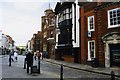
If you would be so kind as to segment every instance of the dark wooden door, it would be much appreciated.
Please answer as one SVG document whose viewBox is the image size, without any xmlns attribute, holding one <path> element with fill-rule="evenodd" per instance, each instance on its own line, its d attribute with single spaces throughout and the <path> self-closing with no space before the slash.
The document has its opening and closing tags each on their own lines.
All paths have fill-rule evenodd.
<svg viewBox="0 0 120 80">
<path fill-rule="evenodd" d="M 120 44 L 110 44 L 110 62 L 111 66 L 120 66 Z"/>
</svg>

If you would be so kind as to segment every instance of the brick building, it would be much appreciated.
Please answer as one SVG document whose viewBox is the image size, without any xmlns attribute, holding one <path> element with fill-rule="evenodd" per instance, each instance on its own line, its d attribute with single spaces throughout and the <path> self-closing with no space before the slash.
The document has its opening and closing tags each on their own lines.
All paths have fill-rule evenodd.
<svg viewBox="0 0 120 80">
<path fill-rule="evenodd" d="M 96 58 L 98 60 L 99 66 L 109 67 L 116 66 L 120 63 L 120 2 L 93 2 L 91 3 L 86 3 L 85 5 L 81 5 L 81 3 L 78 4 L 82 7 L 80 7 L 80 27 L 81 33 L 80 31 L 81 37 L 80 39 L 81 43 L 80 42 L 81 49 L 80 47 L 81 53 L 80 52 L 81 57 L 81 63 L 84 64 L 89 64 L 89 66 L 92 59 L 92 58 Z"/>
<path fill-rule="evenodd" d="M 39 31 L 35 34 L 33 34 L 33 36 L 30 41 L 30 45 L 29 43 L 30 47 L 30 50 L 33 50 L 35 53 L 37 50 L 41 52 L 43 51 L 42 48 L 42 33 L 43 32 Z"/>
<path fill-rule="evenodd" d="M 45 12 L 45 16 L 42 16 L 41 19 L 42 25 L 41 23 L 42 28 L 43 40 L 43 53 L 47 53 L 48 54 L 47 57 L 49 58 L 53 58 L 54 60 L 55 56 L 55 42 L 56 28 L 56 18 L 55 14 L 52 9 L 46 9 Z"/>
</svg>

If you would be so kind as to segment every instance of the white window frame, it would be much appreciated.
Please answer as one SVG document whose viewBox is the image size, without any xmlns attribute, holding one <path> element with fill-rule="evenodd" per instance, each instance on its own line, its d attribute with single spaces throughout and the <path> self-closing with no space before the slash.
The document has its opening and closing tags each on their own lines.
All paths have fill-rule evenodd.
<svg viewBox="0 0 120 80">
<path fill-rule="evenodd" d="M 94 21 L 94 16 L 89 16 L 88 19 L 88 31 L 94 31 L 95 30 Z M 90 29 L 90 18 L 93 18 L 93 29 Z"/>
<path fill-rule="evenodd" d="M 112 11 L 120 9 L 120 8 L 114 8 L 116 9 L 108 10 L 108 28 L 112 28 L 119 27 L 120 25 L 120 24 L 112 25 L 111 27 L 110 22 L 110 16 L 109 12 Z"/>
<path fill-rule="evenodd" d="M 88 59 L 86 60 L 91 61 L 92 58 L 95 58 L 95 44 L 95 40 L 90 40 L 92 41 L 88 41 Z M 94 56 L 92 57 L 91 58 L 90 51 L 90 42 L 94 42 Z"/>
</svg>

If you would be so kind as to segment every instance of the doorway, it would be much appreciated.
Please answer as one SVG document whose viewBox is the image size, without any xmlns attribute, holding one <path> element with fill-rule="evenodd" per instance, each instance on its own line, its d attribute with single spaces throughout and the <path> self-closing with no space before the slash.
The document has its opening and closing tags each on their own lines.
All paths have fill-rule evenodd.
<svg viewBox="0 0 120 80">
<path fill-rule="evenodd" d="M 110 64 L 111 68 L 113 66 L 120 66 L 120 44 L 110 44 Z"/>
</svg>

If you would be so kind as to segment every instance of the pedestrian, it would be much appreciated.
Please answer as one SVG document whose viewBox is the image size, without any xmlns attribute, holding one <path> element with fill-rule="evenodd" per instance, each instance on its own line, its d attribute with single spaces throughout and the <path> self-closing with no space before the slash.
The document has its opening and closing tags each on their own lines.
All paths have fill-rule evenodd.
<svg viewBox="0 0 120 80">
<path fill-rule="evenodd" d="M 38 60 L 40 60 L 41 55 L 39 51 L 37 51 Z"/>
<path fill-rule="evenodd" d="M 16 50 L 14 53 L 14 58 L 17 62 L 18 56 L 18 54 Z"/>
<path fill-rule="evenodd" d="M 31 73 L 32 75 L 32 71 L 33 61 L 33 53 L 32 55 L 31 51 L 29 51 L 26 56 L 27 66 L 27 73 L 29 73 L 29 68 L 31 68 Z"/>
<path fill-rule="evenodd" d="M 37 54 L 38 53 L 34 52 L 34 58 L 36 61 Z"/>
<path fill-rule="evenodd" d="M 44 53 L 42 51 L 42 61 L 44 58 Z"/>
<path fill-rule="evenodd" d="M 11 61 L 14 62 L 13 56 L 14 58 L 12 50 L 10 54 L 11 58 Z"/>
<path fill-rule="evenodd" d="M 11 66 L 11 61 L 15 62 L 14 61 L 12 57 L 12 54 L 10 52 L 9 57 L 9 66 Z"/>
</svg>

